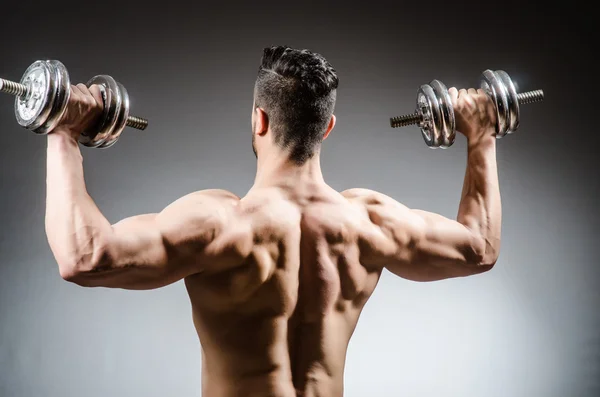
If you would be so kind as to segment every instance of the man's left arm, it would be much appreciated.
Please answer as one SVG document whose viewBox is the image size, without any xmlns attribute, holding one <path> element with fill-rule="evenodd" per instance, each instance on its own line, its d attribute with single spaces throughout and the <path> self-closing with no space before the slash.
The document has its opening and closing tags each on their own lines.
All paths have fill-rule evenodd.
<svg viewBox="0 0 600 397">
<path fill-rule="evenodd" d="M 58 264 L 60 273 L 64 279 L 82 286 L 133 289 L 150 289 L 165 286 L 192 274 L 204 271 L 212 261 L 236 263 L 240 252 L 238 243 L 228 230 L 237 198 L 232 194 L 217 190 L 193 193 L 174 202 L 159 213 L 140 215 L 125 219 L 113 225 L 106 219 L 88 193 L 84 182 L 83 160 L 79 145 L 70 131 L 56 131 L 48 135 L 47 166 L 47 196 L 45 225 L 48 242 Z"/>
</svg>

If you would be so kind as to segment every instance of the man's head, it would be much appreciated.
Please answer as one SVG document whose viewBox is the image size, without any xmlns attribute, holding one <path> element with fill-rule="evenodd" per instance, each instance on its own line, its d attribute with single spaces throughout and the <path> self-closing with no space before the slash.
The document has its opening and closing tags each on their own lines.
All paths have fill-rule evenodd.
<svg viewBox="0 0 600 397">
<path fill-rule="evenodd" d="M 301 164 L 313 157 L 319 151 L 321 143 L 327 136 L 335 124 L 334 110 L 336 99 L 336 90 L 338 86 L 338 78 L 335 70 L 323 56 L 305 49 L 299 50 L 284 46 L 275 46 L 264 49 L 255 85 L 252 119 L 252 144 L 255 155 L 261 155 L 275 149 L 289 154 L 290 159 L 296 163 Z"/>
</svg>

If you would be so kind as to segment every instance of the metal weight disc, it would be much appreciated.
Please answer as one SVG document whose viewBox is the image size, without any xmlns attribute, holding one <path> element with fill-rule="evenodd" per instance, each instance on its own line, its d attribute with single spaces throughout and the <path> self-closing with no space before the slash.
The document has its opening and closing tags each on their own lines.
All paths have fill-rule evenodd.
<svg viewBox="0 0 600 397">
<path fill-rule="evenodd" d="M 47 134 L 53 130 L 63 117 L 70 99 L 71 91 L 70 79 L 66 67 L 59 61 L 52 60 L 47 61 L 51 74 L 56 82 L 56 95 L 54 99 L 52 108 L 44 124 L 35 130 L 35 133 L 40 134 Z"/>
<path fill-rule="evenodd" d="M 417 94 L 417 112 L 422 115 L 422 120 L 419 124 L 423 137 L 427 146 L 431 148 L 438 148 L 444 142 L 441 136 L 442 124 L 442 117 L 441 112 L 436 95 L 432 87 L 428 84 L 424 84 L 420 88 Z"/>
<path fill-rule="evenodd" d="M 455 128 L 456 127 L 455 116 L 450 96 L 447 88 L 440 80 L 434 80 L 429 83 L 436 95 L 441 117 L 440 140 L 439 147 L 443 149 L 449 148 L 454 143 L 456 131 Z"/>
<path fill-rule="evenodd" d="M 117 82 L 118 88 L 120 93 L 121 101 L 121 105 L 118 114 L 117 120 L 114 127 L 112 131 L 105 141 L 98 147 L 101 148 L 108 148 L 114 145 L 118 140 L 126 125 L 127 120 L 129 116 L 130 104 L 129 96 L 127 91 L 122 84 Z"/>
<path fill-rule="evenodd" d="M 39 60 L 30 65 L 26 70 L 21 78 L 20 83 L 28 87 L 28 91 L 26 95 L 15 99 L 15 113 L 17 121 L 21 126 L 31 130 L 37 129 L 44 123 L 50 112 L 56 92 L 56 86 L 49 66 L 45 60 Z"/>
<path fill-rule="evenodd" d="M 496 73 L 500 78 L 506 88 L 508 103 L 508 108 L 509 120 L 507 130 L 507 135 L 517 130 L 519 126 L 520 120 L 520 110 L 517 92 L 515 85 L 510 77 L 506 72 L 501 70 L 497 70 Z"/>
<path fill-rule="evenodd" d="M 482 72 L 481 87 L 493 100 L 495 105 L 497 118 L 496 127 L 496 138 L 502 138 L 507 134 L 508 124 L 508 95 L 506 91 L 506 88 L 500 77 L 494 72 L 488 69 Z"/>
<path fill-rule="evenodd" d="M 92 131 L 84 131 L 80 136 L 78 140 L 82 145 L 96 148 L 103 144 L 112 132 L 118 118 L 118 114 L 121 107 L 121 98 L 117 82 L 111 77 L 107 75 L 98 75 L 89 80 L 86 84 L 89 87 L 93 85 L 99 85 L 102 92 L 104 107 L 103 117 L 97 127 Z"/>
</svg>

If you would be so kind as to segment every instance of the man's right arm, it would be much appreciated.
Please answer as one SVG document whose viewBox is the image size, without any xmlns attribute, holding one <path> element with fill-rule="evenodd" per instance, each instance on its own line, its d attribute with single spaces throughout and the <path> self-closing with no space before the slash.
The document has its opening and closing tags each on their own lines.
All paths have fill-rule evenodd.
<svg viewBox="0 0 600 397">
<path fill-rule="evenodd" d="M 368 215 L 361 230 L 361 259 L 366 264 L 381 265 L 400 277 L 418 281 L 432 281 L 478 274 L 491 269 L 499 256 L 501 227 L 501 207 L 496 158 L 496 139 L 494 135 L 494 118 L 484 115 L 491 112 L 489 98 L 482 92 L 473 90 L 459 98 L 457 91 L 452 92 L 460 124 L 468 139 L 468 158 L 462 193 L 457 218 L 453 220 L 434 213 L 407 208 L 386 195 L 362 189 L 355 189 L 345 192 L 346 196 L 359 202 L 361 207 L 365 208 Z M 475 123 L 469 121 L 478 117 Z"/>
</svg>

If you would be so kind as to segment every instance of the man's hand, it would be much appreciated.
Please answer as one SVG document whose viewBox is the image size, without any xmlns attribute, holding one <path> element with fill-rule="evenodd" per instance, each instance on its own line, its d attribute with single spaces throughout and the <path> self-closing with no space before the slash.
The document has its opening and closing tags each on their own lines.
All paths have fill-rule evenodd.
<svg viewBox="0 0 600 397">
<path fill-rule="evenodd" d="M 54 134 L 65 135 L 76 141 L 83 132 L 96 128 L 104 109 L 103 99 L 100 87 L 96 84 L 88 88 L 85 84 L 80 83 L 76 85 L 71 86 L 71 93 L 68 105 L 64 115 L 60 122 L 50 135 Z"/>
<path fill-rule="evenodd" d="M 476 144 L 483 139 L 488 139 L 495 136 L 496 116 L 495 106 L 491 98 L 481 89 L 459 89 L 452 87 L 449 91 L 456 118 L 456 129 L 466 137 L 470 144 Z"/>
</svg>

